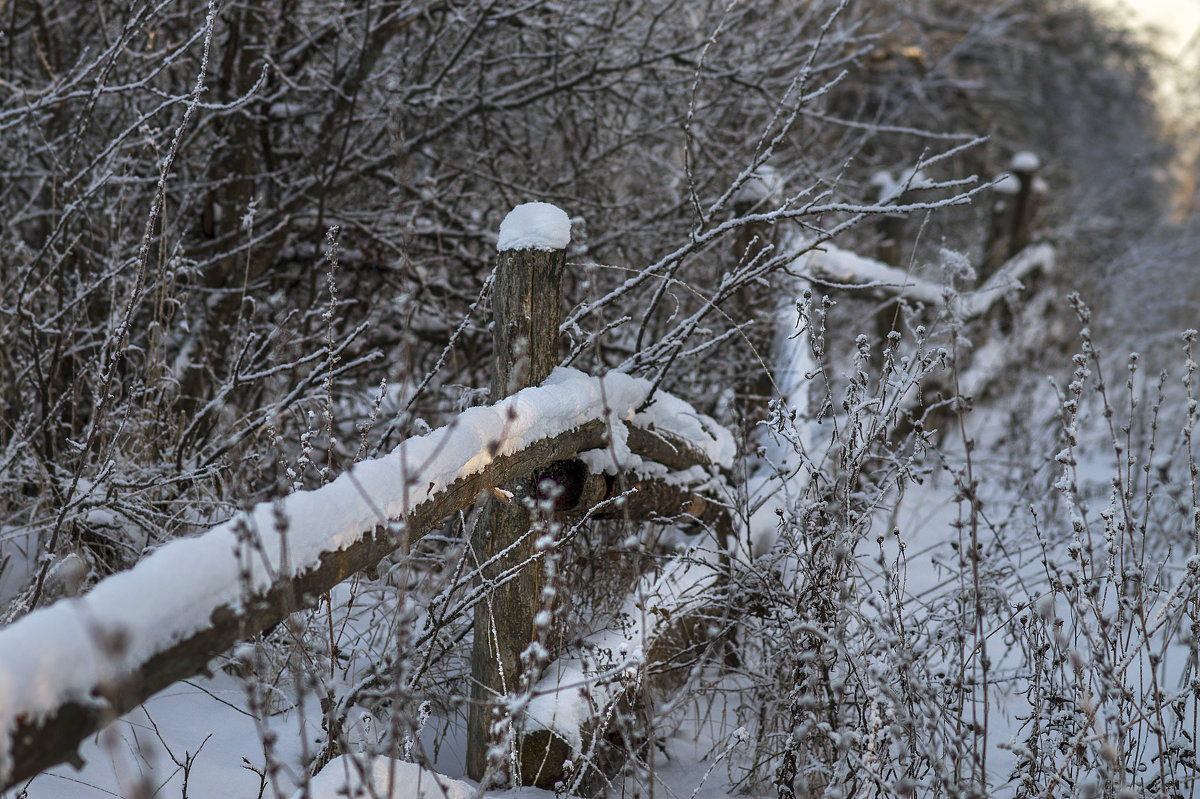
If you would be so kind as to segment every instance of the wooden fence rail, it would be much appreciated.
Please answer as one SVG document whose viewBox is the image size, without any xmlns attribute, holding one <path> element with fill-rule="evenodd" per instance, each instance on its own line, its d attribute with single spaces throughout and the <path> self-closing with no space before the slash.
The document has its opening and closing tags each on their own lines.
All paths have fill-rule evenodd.
<svg viewBox="0 0 1200 799">
<path fill-rule="evenodd" d="M 561 210 L 518 206 L 502 228 L 494 299 L 495 363 L 491 406 L 469 409 L 443 428 L 406 442 L 384 458 L 358 464 L 329 485 L 258 506 L 195 538 L 171 541 L 129 571 L 104 580 L 84 596 L 35 611 L 0 631 L 0 791 L 60 762 L 77 761 L 80 741 L 173 682 L 205 671 L 210 660 L 240 641 L 309 606 L 333 586 L 421 537 L 428 530 L 496 488 L 513 499 L 485 507 L 472 545 L 482 564 L 476 576 L 492 593 L 490 602 L 477 605 L 475 644 L 467 771 L 476 780 L 497 772 L 487 755 L 494 707 L 516 684 L 520 653 L 530 642 L 539 589 L 529 565 L 537 559 L 522 498 L 537 495 L 537 476 L 558 462 L 571 461 L 569 501 L 554 508 L 557 514 L 582 513 L 613 494 L 612 477 L 590 473 L 575 457 L 590 450 L 618 449 L 680 472 L 699 466 L 706 472 L 705 484 L 630 478 L 625 518 L 690 516 L 725 532 L 731 531 L 730 493 L 713 489 L 710 478 L 730 473 L 734 453 L 731 435 L 681 401 L 662 392 L 643 410 L 651 385 L 622 373 L 596 378 L 554 367 L 558 363 L 562 273 L 570 226 Z M 941 285 L 916 279 L 891 265 L 831 249 L 804 252 L 803 279 L 830 289 L 875 292 L 884 297 L 905 297 L 936 305 L 949 296 Z M 1053 249 L 1034 246 L 995 266 L 979 288 L 955 299 L 964 318 L 983 316 L 1020 281 L 1053 269 Z M 519 754 L 541 763 L 574 755 L 591 732 L 570 730 L 542 712 L 542 731 Z M 1009 241 L 1028 235 L 1028 202 Z M 539 782 L 552 785 L 559 763 L 534 775 Z M 649 631 L 665 640 L 688 626 L 681 627 Z M 697 606 L 698 619 L 713 610 Z"/>
<path fill-rule="evenodd" d="M 209 661 L 238 642 L 283 620 L 288 614 L 309 607 L 328 589 L 401 547 L 407 547 L 449 515 L 471 506 L 481 494 L 503 485 L 515 485 L 553 464 L 587 451 L 619 446 L 631 454 L 681 470 L 700 465 L 713 475 L 729 467 L 733 449 L 730 435 L 681 401 L 662 393 L 642 412 L 651 384 L 616 372 L 598 379 L 560 368 L 537 386 L 522 389 L 488 407 L 468 409 L 443 428 L 404 443 L 387 456 L 358 464 L 330 484 L 258 506 L 201 535 L 168 543 L 126 572 L 104 579 L 85 595 L 37 610 L 0 631 L 0 791 L 56 764 L 79 761 L 78 744 L 88 736 L 174 682 L 206 671 Z M 637 515 L 699 515 L 727 527 L 726 498 L 696 494 L 684 483 L 634 479 L 629 507 Z M 563 513 L 580 512 L 612 491 L 612 481 L 579 468 L 567 470 L 580 483 L 566 492 L 579 499 Z M 501 302 L 501 312 L 523 318 L 496 322 L 516 342 L 544 328 L 526 327 L 528 306 Z M 545 283 L 528 282 L 528 298 L 550 296 Z"/>
</svg>

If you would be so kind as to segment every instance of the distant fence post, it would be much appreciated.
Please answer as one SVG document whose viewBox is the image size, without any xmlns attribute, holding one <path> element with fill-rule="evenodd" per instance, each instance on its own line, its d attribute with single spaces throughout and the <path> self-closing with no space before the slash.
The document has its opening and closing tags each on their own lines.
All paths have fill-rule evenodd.
<svg viewBox="0 0 1200 799">
<path fill-rule="evenodd" d="M 981 268 L 977 269 L 977 280 L 980 285 L 998 271 L 1008 257 L 1014 217 L 1015 198 L 1019 191 L 1019 183 L 1011 173 L 1004 173 L 997 176 L 991 188 L 992 194 L 992 201 L 989 211 L 988 226 Z"/>
<path fill-rule="evenodd" d="M 499 265 L 492 292 L 494 353 L 491 398 L 494 403 L 524 387 L 541 383 L 559 362 L 562 280 L 571 224 L 563 210 L 546 203 L 529 203 L 515 207 L 501 224 L 498 251 Z M 511 503 L 490 499 L 477 525 L 471 545 L 479 564 L 512 547 L 510 552 L 482 571 L 482 583 L 490 589 L 475 607 L 471 702 L 468 721 L 467 771 L 470 777 L 479 781 L 486 774 L 493 725 L 498 707 L 495 699 L 515 690 L 521 667 L 520 655 L 533 639 L 534 616 L 541 603 L 533 569 L 526 568 L 503 586 L 487 585 L 508 570 L 531 559 L 535 550 L 531 537 L 514 546 L 530 530 L 530 515 L 520 500 L 535 488 L 528 482 L 515 486 Z"/>
<path fill-rule="evenodd" d="M 736 217 L 743 217 L 755 213 L 764 213 L 774 210 L 783 201 L 784 185 L 783 177 L 773 167 L 763 165 L 759 167 L 739 188 L 733 199 L 733 210 Z M 740 263 L 750 263 L 759 257 L 764 251 L 777 245 L 779 236 L 777 227 L 773 221 L 760 221 L 744 224 L 739 228 L 734 244 L 734 257 Z"/>
<path fill-rule="evenodd" d="M 998 271 L 1006 261 L 1028 246 L 1044 190 L 1044 184 L 1036 174 L 1040 168 L 1040 161 L 1034 153 L 1022 150 L 1013 157 L 1009 172 L 998 175 L 992 189 L 994 198 L 991 208 L 982 268 L 976 271 L 980 283 Z"/>
<path fill-rule="evenodd" d="M 761 324 L 763 318 L 770 319 L 775 310 L 774 292 L 754 280 L 745 283 L 731 299 L 731 310 L 739 321 L 747 322 L 757 318 L 760 322 L 750 326 L 744 335 L 751 351 L 747 357 L 767 358 L 770 351 L 773 334 L 770 324 Z M 745 217 L 755 214 L 766 214 L 779 208 L 784 199 L 785 182 L 782 175 L 771 166 L 762 165 L 749 176 L 734 195 L 733 210 L 735 217 Z M 760 266 L 775 253 L 780 237 L 779 226 L 775 221 L 759 220 L 741 225 L 734 242 L 734 271 L 753 264 Z M 740 396 L 738 409 L 744 429 L 750 430 L 761 417 L 772 392 L 770 375 L 764 369 L 750 368 L 735 389 Z"/>
<path fill-rule="evenodd" d="M 883 170 L 873 176 L 869 184 L 878 190 L 876 201 L 878 205 L 896 204 L 901 205 L 922 201 L 934 186 L 922 171 L 911 169 L 901 173 L 899 179 L 894 179 L 889 171 Z M 908 218 L 904 213 L 885 213 L 876 218 L 876 228 L 878 232 L 877 259 L 891 267 L 900 267 L 904 258 L 905 234 Z M 883 353 L 886 348 L 889 334 L 896 329 L 900 319 L 899 312 L 900 306 L 898 300 L 884 301 L 873 314 L 876 345 L 871 350 L 871 362 L 877 369 L 883 366 Z"/>
<path fill-rule="evenodd" d="M 1036 174 L 1041 167 L 1040 160 L 1033 152 L 1021 151 L 1014 156 L 1010 167 L 1019 184 L 1014 206 L 1012 233 L 1009 242 L 1008 255 L 1010 259 L 1027 246 L 1032 236 L 1033 224 L 1038 208 L 1037 185 L 1038 181 Z"/>
<path fill-rule="evenodd" d="M 891 266 L 898 266 L 900 261 L 900 249 L 903 238 L 906 219 L 902 214 L 884 213 L 876 217 L 875 224 L 879 237 L 876 253 L 876 259 Z M 890 172 L 882 169 L 871 177 L 870 185 L 877 190 L 876 203 L 882 205 L 897 198 L 898 185 Z"/>
</svg>

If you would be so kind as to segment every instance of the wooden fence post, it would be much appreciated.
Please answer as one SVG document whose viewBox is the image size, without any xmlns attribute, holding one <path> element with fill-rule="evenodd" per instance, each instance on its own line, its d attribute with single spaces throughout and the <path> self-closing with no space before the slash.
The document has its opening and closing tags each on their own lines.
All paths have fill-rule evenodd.
<svg viewBox="0 0 1200 799">
<path fill-rule="evenodd" d="M 988 226 L 981 267 L 977 271 L 977 282 L 980 286 L 990 277 L 998 271 L 1008 258 L 1015 217 L 1014 209 L 1020 188 L 1018 180 L 1009 172 L 997 176 L 992 187 L 992 202 L 989 211 Z"/>
<path fill-rule="evenodd" d="M 765 288 L 756 280 L 743 285 L 731 299 L 730 309 L 736 319 L 743 322 L 759 320 L 749 327 L 745 337 L 751 351 L 746 358 L 766 357 L 770 350 L 773 333 L 769 322 L 774 311 L 774 292 Z M 735 217 L 763 214 L 779 208 L 784 199 L 784 179 L 775 168 L 765 165 L 760 167 L 743 183 L 734 196 L 733 211 Z M 773 221 L 757 221 L 742 225 L 738 230 L 733 249 L 734 263 L 732 272 L 757 261 L 764 262 L 773 255 L 779 241 L 779 226 Z M 738 410 L 744 430 L 752 430 L 772 394 L 770 375 L 762 369 L 750 368 L 735 390 L 739 393 Z"/>
<path fill-rule="evenodd" d="M 933 184 L 922 171 L 910 169 L 901 173 L 898 180 L 892 178 L 891 173 L 886 170 L 875 173 L 869 184 L 878 190 L 876 202 L 881 206 L 893 201 L 899 206 L 919 201 L 929 194 Z M 880 239 L 877 249 L 877 259 L 890 266 L 900 267 L 904 257 L 905 234 L 908 218 L 903 214 L 896 213 L 886 214 L 877 217 L 876 224 Z M 871 362 L 877 370 L 883 367 L 883 352 L 887 344 L 889 334 L 898 327 L 900 306 L 898 301 L 888 301 L 881 304 L 874 313 L 875 343 L 871 352 Z"/>
<path fill-rule="evenodd" d="M 1033 152 L 1023 151 L 1014 155 L 1008 172 L 998 176 L 992 188 L 994 196 L 982 266 L 977 275 L 980 284 L 1000 269 L 1003 264 L 1025 248 L 1031 240 L 1033 228 L 1045 188 L 1037 173 L 1041 166 L 1039 158 Z"/>
<path fill-rule="evenodd" d="M 900 261 L 900 250 L 906 219 L 903 215 L 886 213 L 876 217 L 875 224 L 880 239 L 877 246 L 876 259 L 891 266 L 898 266 Z M 873 175 L 869 184 L 878 191 L 874 202 L 881 205 L 886 204 L 897 197 L 898 185 L 889 170 L 881 170 Z"/>
<path fill-rule="evenodd" d="M 467 772 L 471 778 L 482 781 L 488 769 L 488 748 L 496 742 L 493 727 L 503 716 L 496 699 L 516 690 L 521 669 L 520 655 L 533 639 L 534 616 L 541 604 L 533 568 L 526 568 L 502 587 L 488 584 L 504 572 L 530 560 L 534 553 L 534 543 L 529 535 L 531 517 L 521 500 L 534 494 L 532 478 L 507 487 L 513 494 L 510 502 L 489 499 L 472 538 L 472 551 L 480 564 L 506 550 L 510 551 L 483 570 L 482 581 L 488 590 L 475 609 L 471 702 L 468 720 Z M 546 203 L 529 203 L 515 207 L 501 225 L 498 246 L 499 265 L 492 292 L 494 354 L 491 393 L 493 403 L 527 386 L 540 384 L 558 363 L 563 270 L 570 229 L 569 219 L 561 209 Z M 502 779 L 507 769 L 493 776 Z"/>
<path fill-rule="evenodd" d="M 754 172 L 739 188 L 734 197 L 733 210 L 736 217 L 775 210 L 783 200 L 784 186 L 783 178 L 774 168 L 764 165 Z M 779 236 L 777 227 L 773 222 L 762 221 L 746 224 L 739 228 L 734 244 L 734 258 L 739 263 L 751 263 L 766 249 L 777 245 Z"/>
<path fill-rule="evenodd" d="M 1012 233 L 1010 237 L 1007 255 L 1010 259 L 1027 246 L 1031 238 L 1037 207 L 1035 192 L 1036 174 L 1040 168 L 1040 160 L 1033 152 L 1023 151 L 1014 155 L 1010 169 L 1019 182 L 1019 187 L 1015 200 Z"/>
</svg>

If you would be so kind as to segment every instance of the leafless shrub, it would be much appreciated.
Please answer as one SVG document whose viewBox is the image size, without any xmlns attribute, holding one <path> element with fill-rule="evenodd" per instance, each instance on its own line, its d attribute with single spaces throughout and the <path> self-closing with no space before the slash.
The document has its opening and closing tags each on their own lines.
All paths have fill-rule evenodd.
<svg viewBox="0 0 1200 799">
<path fill-rule="evenodd" d="M 48 0 L 11 6 L 0 91 L 0 545 L 22 536 L 26 585 L 6 620 L 48 599 L 52 566 L 73 552 L 99 574 L 127 566 L 156 543 L 227 516 L 235 506 L 321 483 L 355 459 L 380 452 L 480 396 L 491 348 L 486 310 L 496 222 L 511 205 L 537 196 L 577 216 L 566 292 L 575 304 L 564 330 L 573 364 L 593 371 L 624 366 L 750 430 L 761 420 L 790 442 L 787 407 L 739 411 L 728 390 L 759 360 L 774 280 L 795 265 L 778 243 L 780 229 L 802 230 L 809 246 L 839 235 L 866 245 L 877 235 L 860 221 L 898 208 L 868 188 L 877 169 L 927 169 L 935 187 L 911 207 L 907 262 L 936 266 L 931 247 L 981 248 L 975 192 L 1018 149 L 1036 149 L 1051 166 L 1050 182 L 1078 186 L 1046 211 L 1087 258 L 1145 221 L 1111 199 L 1157 213 L 1153 181 L 1123 171 L 1138 153 L 1157 163 L 1143 52 L 1066 0 L 989 7 L 949 0 L 879 6 L 833 2 L 725 4 L 645 0 L 594 4 L 441 2 L 138 3 L 127 9 Z M 863 339 L 818 299 L 803 311 L 821 362 L 822 455 L 801 451 L 815 479 L 779 517 L 780 547 L 748 569 L 727 551 L 705 554 L 729 572 L 714 598 L 716 632 L 697 644 L 678 681 L 702 698 L 720 693 L 724 667 L 743 677 L 750 762 L 729 767 L 787 797 L 806 792 L 984 794 L 988 786 L 988 639 L 1002 629 L 1008 648 L 1039 656 L 1029 676 L 1048 688 L 1031 699 L 1030 741 L 1051 733 L 1075 761 L 1044 748 L 1016 750 L 1024 781 L 1038 790 L 1107 763 L 1140 766 L 1146 753 L 1126 747 L 1113 760 L 1087 730 L 1094 717 L 1065 715 L 1056 698 L 1066 690 L 1117 691 L 1122 679 L 1112 661 L 1071 662 L 1078 651 L 1143 655 L 1153 684 L 1114 699 L 1113 730 L 1144 711 L 1154 753 L 1185 766 L 1190 757 L 1159 721 L 1183 696 L 1159 697 L 1166 667 L 1149 659 L 1157 642 L 1137 608 L 1167 608 L 1192 578 L 1102 576 L 1132 604 L 1110 635 L 1105 607 L 1069 575 L 1100 570 L 1101 552 L 1080 550 L 1048 580 L 1077 623 L 1064 642 L 1032 596 L 1013 617 L 1010 567 L 980 543 L 980 495 L 971 460 L 938 459 L 939 431 L 953 430 L 969 452 L 954 368 L 974 332 L 950 317 L 933 324 L 906 306 L 895 338 Z M 429 724 L 452 725 L 467 687 L 462 645 L 479 592 L 466 548 L 474 518 L 465 514 L 273 634 L 267 656 L 245 656 L 251 703 L 264 715 L 285 671 L 298 704 L 315 693 L 324 712 L 323 758 L 353 748 L 417 758 Z M 880 524 L 897 493 L 937 472 L 959 487 L 959 582 L 917 627 L 904 585 L 904 534 Z M 671 553 L 667 537 L 639 548 L 636 567 L 565 610 L 576 624 L 612 608 L 640 568 Z M 680 705 L 669 699 L 659 716 L 632 714 L 614 724 L 635 770 L 650 768 L 654 739 Z M 1093 524 L 1122 553 L 1166 519 L 1144 502 Z M 581 527 L 576 549 L 602 559 L 621 547 Z M 770 167 L 787 188 L 748 200 L 744 189 Z M 1038 523 L 1049 542 L 1048 514 L 1083 502 L 1069 483 Z M 1105 188 L 1103 233 L 1085 225 L 1096 189 Z M 282 769 L 264 732 L 263 789 Z M 909 401 L 927 378 L 941 379 L 942 396 Z M 742 665 L 724 663 L 717 649 L 736 635 Z M 1195 491 L 1173 495 L 1179 513 L 1195 512 Z M 1024 114 L 1030 98 L 1063 114 Z M 1167 789 L 1173 766 L 1149 790 Z"/>
</svg>

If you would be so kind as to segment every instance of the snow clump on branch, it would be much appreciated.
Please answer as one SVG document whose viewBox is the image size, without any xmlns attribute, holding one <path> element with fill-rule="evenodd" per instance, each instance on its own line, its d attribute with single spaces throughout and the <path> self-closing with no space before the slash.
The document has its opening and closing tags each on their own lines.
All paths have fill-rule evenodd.
<svg viewBox="0 0 1200 799">
<path fill-rule="evenodd" d="M 501 251 L 526 249 L 553 250 L 565 249 L 570 241 L 570 219 L 564 211 L 553 204 L 541 202 L 531 202 L 516 206 L 505 218 L 500 225 L 497 249 Z"/>
</svg>

